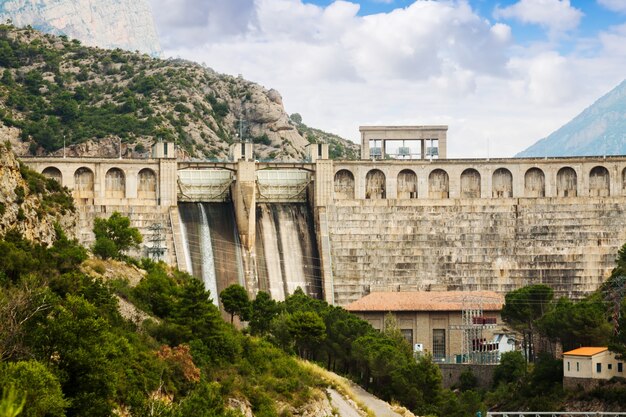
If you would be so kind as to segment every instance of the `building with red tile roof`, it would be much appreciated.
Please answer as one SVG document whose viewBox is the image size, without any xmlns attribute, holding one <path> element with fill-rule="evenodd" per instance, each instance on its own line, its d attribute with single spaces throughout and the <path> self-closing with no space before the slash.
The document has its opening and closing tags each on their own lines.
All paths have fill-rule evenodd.
<svg viewBox="0 0 626 417">
<path fill-rule="evenodd" d="M 463 310 L 471 309 L 482 311 L 482 316 L 473 318 L 472 324 L 480 328 L 480 337 L 475 341 L 476 345 L 487 344 L 491 341 L 501 325 L 500 312 L 504 304 L 503 295 L 490 291 L 418 291 L 416 292 L 374 292 L 346 306 L 345 309 L 368 321 L 375 329 L 382 330 L 386 327 L 385 318 L 389 312 L 393 315 L 404 337 L 419 350 L 424 350 L 432 353 L 435 360 L 442 361 L 463 353 Z"/>
</svg>

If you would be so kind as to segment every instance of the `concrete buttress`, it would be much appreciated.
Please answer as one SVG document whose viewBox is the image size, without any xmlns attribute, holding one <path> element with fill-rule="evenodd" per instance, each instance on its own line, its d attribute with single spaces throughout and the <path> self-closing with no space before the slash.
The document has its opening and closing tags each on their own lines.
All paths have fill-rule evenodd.
<svg viewBox="0 0 626 417">
<path fill-rule="evenodd" d="M 255 246 L 256 225 L 256 171 L 255 162 L 239 160 L 237 164 L 237 176 L 231 187 L 231 192 L 235 213 L 235 217 L 240 237 L 240 242 L 249 253 Z"/>
</svg>

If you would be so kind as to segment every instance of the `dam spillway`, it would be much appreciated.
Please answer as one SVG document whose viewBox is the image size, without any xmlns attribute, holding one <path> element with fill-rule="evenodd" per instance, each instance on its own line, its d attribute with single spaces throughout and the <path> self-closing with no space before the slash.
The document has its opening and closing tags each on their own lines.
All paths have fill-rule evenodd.
<svg viewBox="0 0 626 417">
<path fill-rule="evenodd" d="M 189 272 L 201 279 L 216 301 L 221 291 L 232 284 L 240 284 L 254 291 L 261 290 L 270 293 L 273 299 L 282 300 L 298 288 L 317 299 L 322 297 L 318 255 L 311 212 L 305 203 L 287 204 L 259 204 L 256 209 L 258 218 L 257 238 L 254 250 L 249 252 L 241 245 L 235 219 L 233 203 L 180 203 L 178 207 L 183 238 L 184 253 L 189 254 L 191 268 Z"/>
<path fill-rule="evenodd" d="M 219 293 L 225 288 L 233 284 L 245 285 L 240 245 L 238 243 L 237 232 L 233 214 L 232 205 L 225 203 L 181 203 L 178 208 L 183 236 L 184 253 L 188 255 L 188 259 L 191 261 L 189 271 L 204 282 L 206 288 L 211 291 L 213 301 L 217 304 Z"/>
<path fill-rule="evenodd" d="M 322 298 L 321 277 L 313 217 L 309 209 L 305 203 L 281 204 L 258 204 L 257 209 L 257 228 L 256 247 L 259 289 L 269 292 L 273 299 L 282 300 L 288 295 L 293 293 L 299 286 L 306 294 L 316 298 Z"/>
</svg>

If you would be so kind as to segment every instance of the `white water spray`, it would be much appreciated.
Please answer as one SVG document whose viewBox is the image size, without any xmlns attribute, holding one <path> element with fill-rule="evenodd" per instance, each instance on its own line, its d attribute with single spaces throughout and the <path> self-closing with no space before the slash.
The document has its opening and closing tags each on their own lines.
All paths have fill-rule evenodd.
<svg viewBox="0 0 626 417">
<path fill-rule="evenodd" d="M 210 291 L 213 301 L 216 306 L 219 306 L 217 284 L 215 271 L 214 258 L 209 225 L 205 209 L 202 203 L 197 203 L 200 211 L 200 242 L 202 257 L 202 279 L 206 289 Z"/>
</svg>

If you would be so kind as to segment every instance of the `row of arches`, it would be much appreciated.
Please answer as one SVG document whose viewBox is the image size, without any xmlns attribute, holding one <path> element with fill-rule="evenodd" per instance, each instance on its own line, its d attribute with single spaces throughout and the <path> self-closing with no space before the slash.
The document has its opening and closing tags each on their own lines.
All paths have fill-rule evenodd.
<svg viewBox="0 0 626 417">
<path fill-rule="evenodd" d="M 126 176 L 123 170 L 114 167 L 109 169 L 105 175 L 105 197 L 110 198 L 126 198 L 127 181 Z M 74 173 L 74 194 L 76 198 L 94 198 L 95 178 L 94 172 L 89 168 L 85 167 L 80 167 Z M 137 198 L 152 199 L 156 198 L 157 192 L 157 178 L 156 174 L 152 169 L 144 168 L 138 172 L 137 193 Z M 62 172 L 57 167 L 47 167 L 42 172 L 43 175 L 56 180 L 62 185 L 68 185 L 64 183 Z"/>
<path fill-rule="evenodd" d="M 428 199 L 441 199 L 449 197 L 450 187 L 449 175 L 445 170 L 437 168 L 430 172 L 428 179 Z M 570 167 L 563 167 L 557 172 L 556 189 L 556 195 L 560 197 L 574 197 L 578 195 L 578 177 L 576 171 Z M 534 167 L 527 170 L 524 175 L 524 197 L 546 197 L 546 186 L 545 173 L 539 168 Z M 610 196 L 610 173 L 604 166 L 596 166 L 589 172 L 589 196 Z M 492 198 L 508 198 L 513 197 L 513 175 L 507 168 L 500 168 L 494 171 L 492 178 Z M 463 171 L 460 177 L 460 198 L 481 198 L 481 175 L 476 169 L 468 168 Z M 372 169 L 366 174 L 365 199 L 386 199 L 386 176 L 380 169 Z M 397 199 L 412 199 L 418 197 L 418 185 L 417 174 L 409 169 L 404 169 L 397 176 Z M 355 182 L 353 173 L 349 170 L 343 169 L 335 173 L 334 182 L 335 199 L 355 199 Z M 626 168 L 622 174 L 623 189 L 626 188 Z"/>
</svg>

